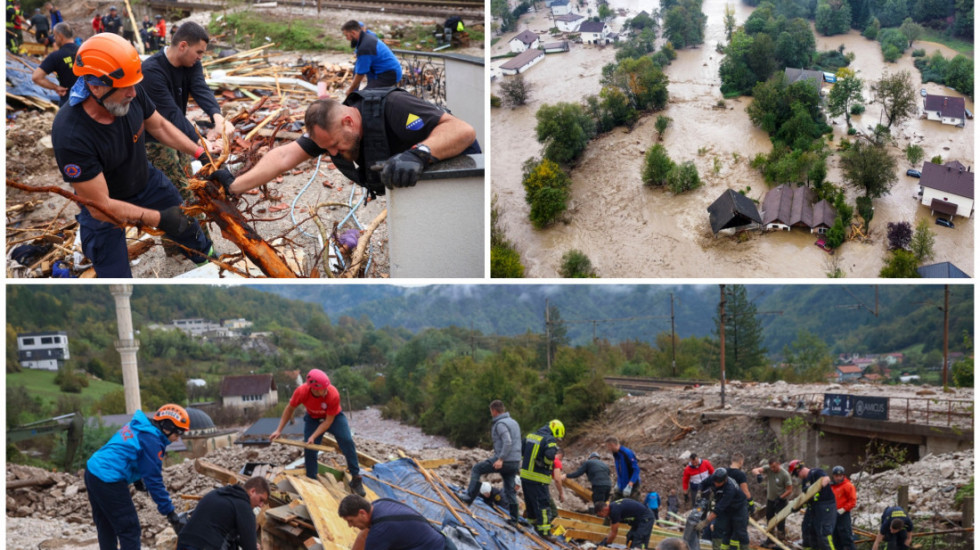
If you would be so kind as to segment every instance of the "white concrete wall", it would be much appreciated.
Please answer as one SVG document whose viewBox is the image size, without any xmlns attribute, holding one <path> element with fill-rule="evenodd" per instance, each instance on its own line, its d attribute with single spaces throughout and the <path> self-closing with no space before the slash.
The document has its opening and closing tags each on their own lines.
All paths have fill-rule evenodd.
<svg viewBox="0 0 980 550">
<path fill-rule="evenodd" d="M 516 39 L 512 39 L 509 43 L 511 51 L 516 53 L 520 53 L 526 51 L 527 47 L 522 41 Z"/>
<path fill-rule="evenodd" d="M 930 207 L 932 200 L 937 199 L 957 204 L 957 210 L 956 215 L 969 218 L 973 210 L 974 200 L 942 192 L 933 188 L 923 187 L 922 204 L 927 207 Z"/>
<path fill-rule="evenodd" d="M 482 177 L 457 179 L 421 180 L 414 187 L 388 190 L 388 218 L 390 241 L 390 277 L 404 278 L 417 277 L 440 278 L 483 277 L 485 269 L 485 183 Z"/>
<path fill-rule="evenodd" d="M 557 26 L 560 31 L 567 32 L 575 32 L 583 20 L 581 19 L 573 22 L 557 21 Z"/>
<path fill-rule="evenodd" d="M 48 360 L 32 361 L 21 361 L 20 363 L 22 367 L 30 369 L 54 371 L 58 371 L 58 361 L 53 359 Z"/>
<path fill-rule="evenodd" d="M 556 5 L 551 8 L 553 15 L 562 15 L 566 14 L 571 13 L 571 3 L 564 5 Z"/>
<path fill-rule="evenodd" d="M 485 123 L 485 113 L 487 102 L 483 100 L 485 93 L 484 65 L 470 62 L 450 57 L 446 59 L 446 105 L 452 111 L 453 115 L 472 125 L 476 131 L 477 138 L 481 146 L 485 148 L 487 141 Z"/>
</svg>

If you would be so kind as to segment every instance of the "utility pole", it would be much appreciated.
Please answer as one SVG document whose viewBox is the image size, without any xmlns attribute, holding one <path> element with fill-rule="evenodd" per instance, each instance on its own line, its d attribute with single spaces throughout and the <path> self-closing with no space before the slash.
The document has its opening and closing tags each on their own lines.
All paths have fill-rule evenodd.
<svg viewBox="0 0 980 550">
<path fill-rule="evenodd" d="M 550 325 L 549 300 L 546 297 L 545 317 L 546 333 L 546 362 L 547 372 L 550 372 L 551 362 L 551 348 Z"/>
<path fill-rule="evenodd" d="M 721 396 L 721 408 L 724 409 L 725 405 L 725 318 L 725 306 L 726 302 L 725 285 L 721 283 L 720 288 L 720 322 L 719 326 L 720 330 L 720 368 Z"/>
<path fill-rule="evenodd" d="M 675 323 L 674 308 L 674 294 L 672 291 L 670 295 L 671 300 L 670 305 L 671 333 L 672 370 L 672 376 L 676 378 L 677 374 L 676 369 Z"/>
<path fill-rule="evenodd" d="M 943 389 L 944 393 L 949 391 L 948 384 L 949 353 L 948 348 L 949 324 L 949 284 L 945 285 L 944 298 L 944 305 L 943 309 L 944 317 L 943 348 L 943 369 L 942 373 L 943 381 Z"/>
</svg>

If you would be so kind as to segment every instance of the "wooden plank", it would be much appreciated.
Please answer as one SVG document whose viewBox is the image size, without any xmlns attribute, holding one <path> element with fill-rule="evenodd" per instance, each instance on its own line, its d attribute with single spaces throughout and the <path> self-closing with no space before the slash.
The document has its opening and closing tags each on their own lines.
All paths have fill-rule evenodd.
<svg viewBox="0 0 980 550">
<path fill-rule="evenodd" d="M 418 463 L 427 469 L 434 469 L 446 465 L 452 465 L 457 463 L 457 460 L 454 458 L 446 458 L 442 459 L 420 460 L 419 459 Z"/>
<path fill-rule="evenodd" d="M 329 434 L 325 434 L 321 445 L 310 444 L 300 441 L 279 438 L 273 441 L 276 443 L 314 450 L 329 452 L 340 452 L 339 446 L 333 438 Z M 383 461 L 373 457 L 358 450 L 357 453 L 359 464 L 370 468 Z"/>
<path fill-rule="evenodd" d="M 580 498 L 589 503 L 592 503 L 592 491 L 585 488 L 580 484 L 571 479 L 566 478 L 562 481 L 562 485 L 570 490 Z"/>
<path fill-rule="evenodd" d="M 358 531 L 348 526 L 337 514 L 338 502 L 319 482 L 303 477 L 296 477 L 291 480 L 306 507 L 323 545 L 326 550 L 345 550 L 352 547 Z"/>
<path fill-rule="evenodd" d="M 570 511 L 562 509 L 558 509 L 558 514 L 559 518 L 573 519 L 574 520 L 590 523 L 603 524 L 605 520 L 597 516 Z"/>
<path fill-rule="evenodd" d="M 246 480 L 233 471 L 216 465 L 199 458 L 195 460 L 194 467 L 197 472 L 227 484 L 237 484 Z"/>
<path fill-rule="evenodd" d="M 800 495 L 790 502 L 770 520 L 766 526 L 766 531 L 770 531 L 780 522 L 787 518 L 794 510 L 802 507 L 802 505 L 817 494 L 821 488 L 820 483 L 814 483 L 805 494 Z"/>
</svg>

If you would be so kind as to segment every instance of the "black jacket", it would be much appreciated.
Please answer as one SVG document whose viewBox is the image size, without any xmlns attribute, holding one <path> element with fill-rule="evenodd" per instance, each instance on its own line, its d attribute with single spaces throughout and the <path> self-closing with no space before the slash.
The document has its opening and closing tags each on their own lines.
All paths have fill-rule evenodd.
<svg viewBox="0 0 980 550">
<path fill-rule="evenodd" d="M 237 544 L 245 550 L 257 550 L 256 523 L 247 492 L 242 486 L 230 485 L 212 491 L 203 497 L 192 514 L 187 526 L 182 529 L 178 538 L 178 544 L 204 549 L 220 549 L 229 535 L 233 541 L 238 536 Z"/>
<path fill-rule="evenodd" d="M 221 112 L 213 92 L 206 83 L 200 61 L 191 67 L 174 67 L 167 59 L 163 50 L 146 59 L 142 65 L 144 77 L 141 85 L 156 106 L 158 112 L 193 141 L 198 142 L 198 137 L 193 124 L 185 117 L 189 97 L 193 96 L 196 103 L 213 121 L 213 116 Z M 148 135 L 147 141 L 153 142 L 152 136 Z"/>
</svg>

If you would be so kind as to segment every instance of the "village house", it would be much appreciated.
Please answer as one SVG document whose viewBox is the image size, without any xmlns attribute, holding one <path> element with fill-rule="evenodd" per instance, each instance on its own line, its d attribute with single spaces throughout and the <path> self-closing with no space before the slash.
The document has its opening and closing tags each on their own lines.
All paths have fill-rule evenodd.
<svg viewBox="0 0 980 550">
<path fill-rule="evenodd" d="M 823 72 L 818 71 L 787 67 L 784 71 L 786 84 L 789 85 L 801 81 L 807 81 L 812 83 L 822 95 L 822 88 L 825 81 Z"/>
<path fill-rule="evenodd" d="M 775 230 L 788 231 L 794 227 L 803 227 L 808 229 L 810 233 L 824 234 L 833 224 L 836 214 L 834 208 L 825 200 L 816 201 L 816 193 L 810 187 L 782 184 L 768 192 L 763 200 L 762 223 L 766 230 Z"/>
<path fill-rule="evenodd" d="M 964 127 L 966 118 L 965 109 L 965 100 L 961 97 L 955 97 L 935 95 L 930 94 L 925 96 L 923 103 L 923 112 L 928 120 L 939 121 L 943 124 Z"/>
<path fill-rule="evenodd" d="M 538 35 L 530 30 L 524 30 L 518 34 L 509 41 L 509 45 L 512 52 L 519 53 L 538 48 L 540 44 Z"/>
<path fill-rule="evenodd" d="M 550 7 L 553 15 L 556 16 L 563 15 L 571 13 L 572 8 L 569 0 L 556 0 L 550 4 Z"/>
<path fill-rule="evenodd" d="M 55 332 L 44 332 L 22 333 L 17 334 L 17 341 L 18 361 L 23 368 L 56 371 L 70 358 L 67 332 L 59 331 Z"/>
<path fill-rule="evenodd" d="M 530 49 L 509 60 L 500 66 L 501 72 L 505 75 L 515 75 L 525 71 L 535 64 L 543 60 L 545 56 L 544 51 L 536 49 Z"/>
<path fill-rule="evenodd" d="M 921 278 L 972 278 L 955 265 L 950 262 L 942 262 L 923 266 L 916 269 Z"/>
<path fill-rule="evenodd" d="M 578 30 L 580 25 L 585 19 L 582 15 L 572 13 L 561 15 L 554 17 L 556 27 L 563 32 L 574 32 Z"/>
<path fill-rule="evenodd" d="M 974 173 L 957 161 L 953 161 L 940 166 L 927 161 L 923 166 L 920 185 L 921 204 L 930 208 L 933 215 L 943 214 L 951 218 L 956 215 L 968 218 L 972 216 L 974 205 Z"/>
<path fill-rule="evenodd" d="M 252 409 L 263 409 L 273 407 L 278 403 L 278 391 L 272 374 L 228 376 L 221 381 L 220 394 L 223 407 L 236 407 L 246 412 Z"/>
<path fill-rule="evenodd" d="M 588 44 L 606 44 L 608 40 L 609 29 L 605 22 L 585 21 L 579 27 L 579 31 L 583 43 Z"/>
<path fill-rule="evenodd" d="M 837 383 L 850 382 L 858 380 L 861 376 L 862 372 L 861 368 L 855 365 L 842 365 L 835 368 Z"/>
<path fill-rule="evenodd" d="M 544 53 L 559 53 L 568 52 L 570 48 L 568 41 L 556 41 L 558 42 L 544 43 L 541 47 Z"/>
<path fill-rule="evenodd" d="M 754 202 L 743 194 L 730 189 L 724 191 L 720 197 L 708 207 L 710 225 L 715 235 L 724 230 L 731 230 L 730 232 L 756 227 L 763 222 Z"/>
</svg>

